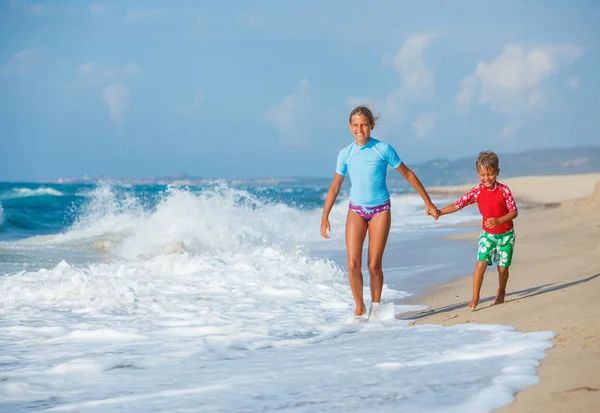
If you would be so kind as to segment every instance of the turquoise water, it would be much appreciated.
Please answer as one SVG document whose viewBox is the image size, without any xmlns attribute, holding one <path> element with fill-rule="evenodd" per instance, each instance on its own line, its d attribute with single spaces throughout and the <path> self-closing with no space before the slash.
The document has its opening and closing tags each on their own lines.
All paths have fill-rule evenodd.
<svg viewBox="0 0 600 413">
<path fill-rule="evenodd" d="M 111 186 L 118 200 L 134 196 L 145 209 L 153 209 L 167 193 L 169 186 L 163 185 L 127 185 L 102 183 L 98 185 L 86 184 L 0 183 L 0 241 L 15 240 L 38 235 L 45 235 L 65 231 L 80 217 L 86 204 L 93 201 L 94 190 L 101 186 Z M 214 191 L 224 187 L 243 190 L 261 202 L 270 203 L 281 203 L 302 210 L 308 210 L 322 207 L 327 188 L 310 183 L 305 183 L 301 182 L 286 182 L 266 185 L 259 183 L 251 185 L 247 184 L 234 185 L 220 182 L 199 186 L 188 186 L 184 187 L 192 193 L 198 193 Z"/>
</svg>

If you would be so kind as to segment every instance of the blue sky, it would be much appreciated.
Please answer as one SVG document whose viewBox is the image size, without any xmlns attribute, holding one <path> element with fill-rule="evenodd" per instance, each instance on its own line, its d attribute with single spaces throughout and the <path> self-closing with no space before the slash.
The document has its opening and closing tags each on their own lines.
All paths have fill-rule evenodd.
<svg viewBox="0 0 600 413">
<path fill-rule="evenodd" d="M 407 165 L 435 158 L 475 157 L 479 151 L 516 152 L 533 148 L 599 144 L 600 108 L 600 1 L 422 1 L 418 2 L 337 0 L 173 1 L 37 1 L 11 0 L 0 3 L 0 180 L 23 181 L 87 176 L 142 177 L 185 173 L 202 177 L 333 176 L 338 151 L 353 140 L 347 128 L 347 115 L 355 104 L 370 103 L 381 118 L 372 135 L 393 145 Z"/>
</svg>

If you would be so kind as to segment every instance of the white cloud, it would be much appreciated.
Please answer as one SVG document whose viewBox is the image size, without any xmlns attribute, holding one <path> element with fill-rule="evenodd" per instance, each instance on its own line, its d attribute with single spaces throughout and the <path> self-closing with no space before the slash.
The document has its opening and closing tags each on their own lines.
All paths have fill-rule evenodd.
<svg viewBox="0 0 600 413">
<path fill-rule="evenodd" d="M 522 127 L 522 123 L 518 121 L 516 121 L 508 124 L 499 132 L 499 136 L 503 138 L 510 138 L 514 136 L 521 128 Z"/>
<path fill-rule="evenodd" d="M 547 101 L 547 97 L 542 92 L 535 90 L 537 91 L 532 91 L 527 98 L 527 109 L 532 109 L 545 105 Z"/>
<path fill-rule="evenodd" d="M 353 110 L 355 107 L 360 106 L 367 106 L 372 110 L 374 110 L 374 103 L 370 98 L 366 97 L 360 97 L 356 96 L 352 97 L 346 98 L 345 105 L 349 112 Z"/>
<path fill-rule="evenodd" d="M 406 102 L 410 100 L 427 100 L 434 96 L 434 83 L 433 72 L 427 65 L 425 58 L 426 49 L 437 36 L 430 34 L 417 34 L 409 37 L 404 43 L 392 60 L 392 64 L 398 73 L 400 80 L 400 86 L 394 89 L 385 97 L 383 101 L 375 104 L 376 107 L 380 107 L 382 116 L 387 120 L 392 122 L 399 123 L 403 120 Z"/>
<path fill-rule="evenodd" d="M 461 87 L 456 97 L 456 99 L 459 109 L 463 113 L 468 113 L 469 108 L 471 103 L 476 96 L 477 86 L 477 81 L 474 76 L 470 76 L 461 80 Z"/>
<path fill-rule="evenodd" d="M 89 11 L 90 15 L 95 16 L 102 16 L 105 12 L 106 10 L 104 5 L 100 3 L 94 3 L 89 6 Z"/>
<path fill-rule="evenodd" d="M 134 75 L 139 73 L 139 70 L 137 66 L 134 62 L 129 62 L 123 69 L 125 74 L 130 75 Z"/>
<path fill-rule="evenodd" d="M 85 76 L 94 78 L 100 81 L 110 81 L 116 78 L 135 75 L 139 73 L 139 69 L 135 63 L 131 62 L 123 66 L 102 66 L 92 61 L 88 61 L 78 67 L 79 71 Z"/>
<path fill-rule="evenodd" d="M 111 122 L 119 124 L 123 121 L 129 98 L 130 95 L 128 87 L 123 83 L 119 83 L 117 84 L 113 84 L 108 86 L 103 89 L 101 99 L 107 105 Z"/>
<path fill-rule="evenodd" d="M 94 69 L 94 62 L 89 61 L 87 62 L 79 67 L 79 68 L 81 72 L 87 74 L 91 73 Z"/>
<path fill-rule="evenodd" d="M 436 121 L 436 117 L 434 113 L 420 115 L 413 124 L 413 125 L 417 138 L 422 139 L 432 133 L 435 127 Z"/>
<path fill-rule="evenodd" d="M 427 65 L 425 59 L 425 51 L 436 36 L 427 33 L 426 35 L 413 35 L 409 37 L 393 59 L 393 65 L 398 72 L 402 81 L 404 91 L 414 97 L 422 97 L 423 94 L 430 96 L 433 91 L 433 72 Z"/>
<path fill-rule="evenodd" d="M 25 76 L 31 74 L 36 67 L 40 64 L 43 54 L 40 49 L 35 48 L 31 48 L 20 51 L 14 54 L 7 59 L 4 65 L 0 66 L 0 76 Z"/>
<path fill-rule="evenodd" d="M 566 46 L 560 47 L 541 47 L 529 49 L 519 45 L 509 45 L 504 48 L 503 52 L 490 62 L 482 62 L 478 63 L 473 73 L 461 81 L 461 86 L 456 98 L 457 103 L 462 111 L 468 111 L 468 107 L 477 99 L 478 103 L 488 105 L 495 112 L 513 115 L 519 114 L 526 109 L 530 109 L 542 105 L 546 102 L 541 86 L 545 79 L 565 68 L 581 56 L 581 49 L 577 47 Z"/>
<path fill-rule="evenodd" d="M 132 22 L 144 20 L 151 20 L 159 18 L 163 16 L 165 12 L 162 10 L 131 10 L 126 14 L 126 19 L 128 22 Z"/>
<path fill-rule="evenodd" d="M 566 82 L 566 86 L 570 88 L 574 89 L 578 88 L 580 82 L 578 77 L 570 77 Z"/>
<path fill-rule="evenodd" d="M 280 104 L 267 110 L 264 115 L 266 120 L 274 126 L 278 131 L 280 135 L 282 144 L 286 146 L 306 146 L 311 128 L 307 127 L 310 122 L 312 115 L 312 107 L 309 81 L 305 79 L 301 79 L 297 84 L 296 91 L 287 96 Z"/>
</svg>

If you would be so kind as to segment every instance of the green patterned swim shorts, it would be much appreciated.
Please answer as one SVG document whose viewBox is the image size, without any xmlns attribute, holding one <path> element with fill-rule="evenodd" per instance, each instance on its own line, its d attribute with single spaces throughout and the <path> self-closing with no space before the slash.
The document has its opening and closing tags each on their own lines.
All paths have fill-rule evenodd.
<svg viewBox="0 0 600 413">
<path fill-rule="evenodd" d="M 515 239 L 514 229 L 512 229 L 502 234 L 491 234 L 482 230 L 480 234 L 478 248 L 478 261 L 487 261 L 487 265 L 492 265 L 493 262 L 497 263 L 499 267 L 509 267 L 512 261 Z"/>
</svg>

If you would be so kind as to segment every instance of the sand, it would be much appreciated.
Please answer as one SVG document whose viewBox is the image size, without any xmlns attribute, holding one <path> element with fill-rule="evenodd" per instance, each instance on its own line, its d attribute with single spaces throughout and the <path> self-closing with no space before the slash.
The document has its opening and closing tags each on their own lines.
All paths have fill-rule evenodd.
<svg viewBox="0 0 600 413">
<path fill-rule="evenodd" d="M 488 268 L 481 293 L 481 300 L 476 311 L 465 309 L 471 298 L 471 276 L 475 262 L 471 268 L 465 268 L 465 277 L 445 285 L 433 287 L 427 295 L 410 299 L 409 303 L 430 305 L 430 309 L 419 312 L 403 314 L 402 318 L 415 320 L 415 324 L 433 324 L 452 325 L 462 323 L 478 323 L 511 325 L 524 332 L 550 330 L 555 332 L 554 347 L 550 349 L 539 367 L 540 383 L 526 388 L 516 394 L 514 403 L 496 411 L 504 413 L 546 412 L 600 412 L 600 174 L 566 176 L 513 178 L 500 181 L 510 186 L 517 204 L 531 203 L 529 208 L 521 208 L 515 223 L 516 240 L 515 255 L 511 266 L 506 301 L 503 305 L 491 306 L 497 287 L 497 273 L 494 267 Z M 460 187 L 432 188 L 431 193 L 440 195 L 459 196 L 475 184 Z M 451 238 L 467 240 L 476 248 L 479 225 L 477 221 L 472 232 Z"/>
<path fill-rule="evenodd" d="M 513 193 L 517 201 L 542 204 L 551 204 L 560 203 L 566 200 L 575 199 L 585 197 L 591 193 L 594 189 L 596 182 L 600 180 L 600 173 L 593 174 L 549 176 L 530 176 L 502 179 L 501 174 L 498 178 L 498 181 L 508 185 Z M 461 196 L 479 182 L 477 180 L 470 184 L 454 186 L 430 187 L 426 188 L 431 195 L 438 195 Z M 475 171 L 473 176 L 476 178 Z"/>
</svg>

